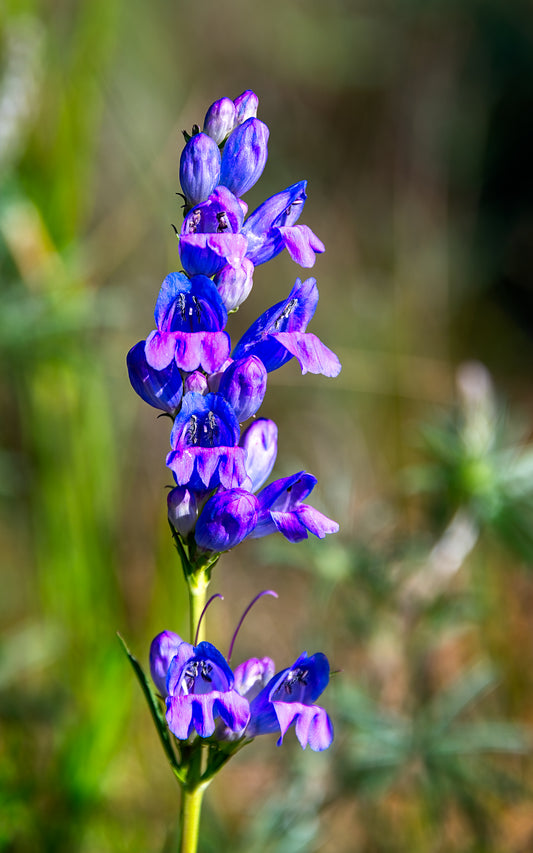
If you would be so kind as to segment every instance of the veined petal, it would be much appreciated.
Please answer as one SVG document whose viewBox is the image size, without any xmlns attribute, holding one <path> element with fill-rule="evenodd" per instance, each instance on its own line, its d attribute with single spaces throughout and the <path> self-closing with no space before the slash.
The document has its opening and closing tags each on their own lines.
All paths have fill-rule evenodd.
<svg viewBox="0 0 533 853">
<path fill-rule="evenodd" d="M 173 333 L 173 337 L 175 349 L 174 356 L 177 367 L 187 372 L 194 372 L 200 368 L 209 373 L 214 372 L 220 368 L 229 356 L 230 348 L 230 340 L 227 332 L 217 332 Z"/>
<path fill-rule="evenodd" d="M 155 370 L 161 371 L 166 369 L 173 360 L 176 348 L 176 339 L 174 333 L 161 332 L 154 330 L 150 334 L 146 340 L 144 349 L 146 361 L 149 366 Z"/>
<path fill-rule="evenodd" d="M 330 746 L 333 739 L 333 729 L 326 711 L 318 706 L 295 703 L 274 702 L 273 706 L 278 719 L 281 735 L 277 743 L 278 747 L 282 743 L 284 735 L 290 726 L 295 723 L 296 735 L 303 749 L 309 744 L 312 750 L 317 751 L 325 750 Z"/>
<path fill-rule="evenodd" d="M 304 524 L 300 521 L 296 512 L 284 512 L 270 511 L 270 517 L 277 530 L 283 534 L 288 541 L 295 543 L 308 538 L 308 534 L 307 529 Z"/>
<path fill-rule="evenodd" d="M 288 251 L 291 258 L 301 266 L 308 268 L 314 266 L 316 258 L 315 253 L 323 253 L 325 250 L 325 246 L 309 227 L 305 225 L 294 225 L 292 226 L 280 226 L 278 229 L 280 233 L 284 244 Z"/>
<path fill-rule="evenodd" d="M 339 528 L 339 524 L 322 513 L 313 507 L 304 504 L 300 504 L 295 511 L 299 521 L 312 533 L 320 539 L 324 538 L 328 534 L 332 534 L 338 532 Z"/>
<path fill-rule="evenodd" d="M 127 356 L 127 364 L 129 377 L 132 387 L 143 400 L 154 407 L 172 414 L 178 409 L 183 393 L 183 380 L 173 360 L 166 368 L 160 371 L 152 368 L 148 365 L 145 354 L 145 341 L 141 341 L 130 350 Z"/>
<path fill-rule="evenodd" d="M 341 365 L 337 356 L 327 347 L 322 343 L 318 337 L 311 333 L 297 332 L 281 332 L 275 335 L 276 344 L 283 346 L 289 353 L 297 358 L 302 370 L 302 374 L 309 372 L 316 374 L 320 374 L 330 377 L 335 377 L 341 372 Z"/>
</svg>

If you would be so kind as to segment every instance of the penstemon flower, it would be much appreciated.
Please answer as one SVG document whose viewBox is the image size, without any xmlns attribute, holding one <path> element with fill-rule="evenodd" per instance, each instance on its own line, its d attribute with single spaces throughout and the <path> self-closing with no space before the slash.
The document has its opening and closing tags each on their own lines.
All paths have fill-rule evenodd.
<svg viewBox="0 0 533 853">
<path fill-rule="evenodd" d="M 190 642 L 167 630 L 151 642 L 150 667 L 155 694 L 138 663 L 128 652 L 151 709 L 166 755 L 182 788 L 182 853 L 196 852 L 201 799 L 209 782 L 235 752 L 261 734 L 278 733 L 278 746 L 292 726 L 302 747 L 320 751 L 331 746 L 333 727 L 325 710 L 314 704 L 329 682 L 330 666 L 324 654 L 301 655 L 293 665 L 276 673 L 271 658 L 253 658 L 232 669 L 229 663 L 236 636 L 249 605 L 233 636 L 227 658 L 205 638 L 205 600 L 212 571 L 220 556 L 244 541 L 278 532 L 293 544 L 312 534 L 320 538 L 338 531 L 338 524 L 305 502 L 318 480 L 305 470 L 267 483 L 277 458 L 278 426 L 267 417 L 256 417 L 266 398 L 268 374 L 296 358 L 303 372 L 336 377 L 342 368 L 337 357 L 315 334 L 306 331 L 320 298 L 315 278 L 297 279 L 287 298 L 264 311 L 233 347 L 227 327 L 229 315 L 240 307 L 253 288 L 255 267 L 264 264 L 286 249 L 296 264 L 310 269 L 325 246 L 309 227 L 298 222 L 307 198 L 307 181 L 299 181 L 270 197 L 249 215 L 243 197 L 258 181 L 267 163 L 269 129 L 257 116 L 258 98 L 249 89 L 233 100 L 223 96 L 206 111 L 202 132 L 196 124 L 181 154 L 179 171 L 184 207 L 184 225 L 176 231 L 181 270 L 168 273 L 161 286 L 154 309 L 155 329 L 128 351 L 127 364 L 131 386 L 144 401 L 171 417 L 170 448 L 165 461 L 175 481 L 167 496 L 168 519 L 189 592 Z"/>
</svg>

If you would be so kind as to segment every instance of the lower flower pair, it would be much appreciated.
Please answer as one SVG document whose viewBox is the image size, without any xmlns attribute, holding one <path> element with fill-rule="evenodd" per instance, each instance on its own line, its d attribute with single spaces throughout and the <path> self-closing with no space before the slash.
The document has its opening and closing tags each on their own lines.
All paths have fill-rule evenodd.
<svg viewBox="0 0 533 853">
<path fill-rule="evenodd" d="M 333 738 L 332 724 L 325 710 L 314 704 L 328 684 L 330 671 L 328 660 L 322 652 L 309 656 L 304 652 L 292 666 L 275 673 L 274 662 L 268 657 L 247 659 L 233 671 L 220 651 L 208 641 L 201 642 L 194 646 L 170 631 L 163 631 L 151 643 L 150 664 L 152 679 L 165 703 L 167 727 L 182 742 L 197 736 L 221 742 L 247 741 L 261 734 L 279 733 L 278 747 L 289 727 L 293 726 L 302 749 L 309 745 L 314 752 L 329 748 Z"/>
</svg>

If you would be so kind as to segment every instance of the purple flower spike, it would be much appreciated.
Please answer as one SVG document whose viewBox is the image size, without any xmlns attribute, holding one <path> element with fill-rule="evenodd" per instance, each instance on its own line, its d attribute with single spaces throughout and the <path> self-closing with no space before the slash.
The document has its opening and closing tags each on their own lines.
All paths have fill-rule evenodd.
<svg viewBox="0 0 533 853">
<path fill-rule="evenodd" d="M 275 675 L 266 686 L 250 703 L 250 720 L 245 734 L 250 737 L 280 731 L 278 746 L 282 743 L 284 735 L 290 726 L 294 725 L 297 737 L 304 750 L 308 744 L 313 751 L 322 751 L 329 747 L 333 739 L 333 728 L 330 720 L 324 709 L 312 704 L 324 690 L 329 680 L 329 664 L 325 655 L 318 653 L 310 657 L 304 652 L 292 666 Z"/>
<path fill-rule="evenodd" d="M 259 538 L 279 530 L 290 542 L 297 542 L 308 537 L 308 531 L 322 539 L 328 534 L 337 533 L 339 525 L 314 508 L 301 502 L 310 494 L 317 482 L 316 478 L 305 472 L 300 472 L 291 476 L 277 480 L 258 493 L 259 513 L 256 528 L 250 533 L 251 538 Z"/>
<path fill-rule="evenodd" d="M 261 360 L 253 355 L 242 360 L 233 362 L 224 372 L 219 385 L 218 392 L 225 397 L 232 407 L 239 422 L 243 422 L 256 413 L 262 404 L 266 392 L 267 380 L 267 372 Z"/>
<path fill-rule="evenodd" d="M 235 268 L 229 265 L 224 266 L 214 277 L 214 283 L 225 307 L 228 312 L 235 311 L 246 299 L 251 291 L 253 284 L 253 277 L 254 265 L 249 259 L 244 258 L 240 268 Z"/>
<path fill-rule="evenodd" d="M 236 113 L 236 123 L 241 124 L 250 118 L 254 118 L 257 116 L 258 102 L 258 97 L 252 90 L 246 90 L 234 100 L 234 102 Z"/>
<path fill-rule="evenodd" d="M 198 499 L 197 494 L 183 487 L 176 487 L 167 494 L 168 515 L 168 519 L 176 531 L 183 536 L 187 536 L 194 527 L 199 514 Z"/>
<path fill-rule="evenodd" d="M 152 406 L 174 415 L 180 404 L 183 393 L 183 380 L 175 362 L 171 360 L 167 367 L 160 371 L 154 369 L 148 364 L 145 354 L 145 341 L 141 341 L 128 352 L 127 363 L 129 377 L 132 387 L 143 400 Z"/>
<path fill-rule="evenodd" d="M 235 104 L 230 98 L 223 98 L 214 102 L 209 108 L 205 117 L 203 131 L 207 134 L 219 145 L 223 142 L 233 129 L 236 121 L 236 109 Z"/>
<path fill-rule="evenodd" d="M 278 430 L 276 425 L 272 420 L 260 418 L 251 423 L 241 438 L 240 445 L 244 448 L 246 470 L 251 482 L 251 491 L 256 492 L 266 481 L 270 475 L 276 459 Z"/>
<path fill-rule="evenodd" d="M 243 195 L 254 185 L 261 175 L 265 167 L 268 155 L 267 147 L 269 131 L 266 125 L 256 118 L 248 118 L 233 131 L 225 144 L 222 156 L 220 176 L 220 184 L 227 186 L 237 197 Z"/>
<path fill-rule="evenodd" d="M 220 151 L 217 144 L 211 137 L 204 133 L 199 133 L 191 138 L 187 143 L 181 155 L 179 174 L 181 187 L 189 205 L 195 205 L 207 199 L 219 182 L 221 163 Z"/>
<path fill-rule="evenodd" d="M 151 644 L 150 653 L 150 667 L 152 678 L 158 690 L 163 697 L 167 696 L 166 682 L 168 670 L 171 662 L 178 652 L 181 647 L 185 647 L 191 654 L 192 648 L 189 644 L 184 642 L 178 635 L 170 631 L 164 631 L 155 637 Z"/>
<path fill-rule="evenodd" d="M 200 548 L 207 551 L 220 552 L 229 550 L 245 539 L 254 528 L 257 520 L 258 508 L 257 498 L 252 494 L 242 489 L 230 489 L 216 494 L 208 500 L 203 509 L 198 520 L 195 531 L 195 539 Z"/>
<path fill-rule="evenodd" d="M 287 299 L 270 308 L 256 320 L 239 341 L 233 352 L 233 359 L 242 358 L 246 355 L 257 355 L 263 362 L 268 372 L 277 369 L 287 363 L 294 355 L 298 360 L 303 372 L 319 373 L 332 377 L 339 374 L 341 367 L 338 357 L 314 335 L 305 333 L 306 328 L 315 311 L 318 301 L 318 291 L 315 279 L 311 278 L 302 282 L 298 278 Z"/>
<path fill-rule="evenodd" d="M 233 688 L 234 680 L 233 673 L 224 658 L 214 646 L 207 642 L 200 642 L 187 657 L 176 656 L 171 662 L 167 678 L 166 720 L 169 728 L 178 739 L 186 740 L 196 731 L 201 738 L 211 737 L 215 730 L 215 720 L 219 717 L 231 732 L 239 736 L 244 730 L 249 719 L 249 702 Z"/>
</svg>

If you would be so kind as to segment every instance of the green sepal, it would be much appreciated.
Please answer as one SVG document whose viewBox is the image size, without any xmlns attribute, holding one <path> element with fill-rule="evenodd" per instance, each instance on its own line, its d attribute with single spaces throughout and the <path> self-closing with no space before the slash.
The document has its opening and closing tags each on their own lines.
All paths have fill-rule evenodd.
<svg viewBox="0 0 533 853">
<path fill-rule="evenodd" d="M 136 675 L 148 705 L 156 728 L 165 753 L 173 771 L 179 782 L 183 785 L 186 783 L 186 769 L 181 767 L 177 760 L 161 705 L 156 695 L 150 685 L 140 664 L 130 651 L 123 637 L 117 631 L 117 635 Z"/>
</svg>

